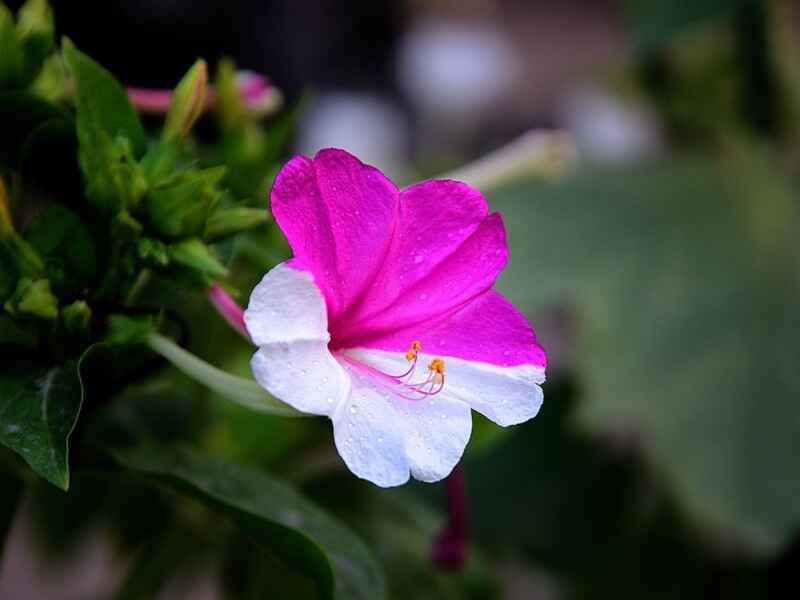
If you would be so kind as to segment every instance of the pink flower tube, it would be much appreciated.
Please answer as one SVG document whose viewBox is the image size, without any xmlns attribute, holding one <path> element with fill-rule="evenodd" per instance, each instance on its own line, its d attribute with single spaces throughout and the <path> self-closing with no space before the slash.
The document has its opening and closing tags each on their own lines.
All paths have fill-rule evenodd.
<svg viewBox="0 0 800 600">
<path fill-rule="evenodd" d="M 428 482 L 444 479 L 459 461 L 471 434 L 471 410 L 476 410 L 503 427 L 534 418 L 542 404 L 546 357 L 525 317 L 492 287 L 509 257 L 501 215 L 490 213 L 480 191 L 454 180 L 430 180 L 400 190 L 379 171 L 342 150 L 326 149 L 312 158 L 296 156 L 279 172 L 272 190 L 271 209 L 295 256 L 269 271 L 253 291 L 243 318 L 251 338 L 258 349 L 251 363 L 255 378 L 268 392 L 300 411 L 331 418 L 336 448 L 351 472 L 382 487 L 401 485 L 411 477 Z"/>
<path fill-rule="evenodd" d="M 241 71 L 237 73 L 238 86 L 247 110 L 256 115 L 264 115 L 272 112 L 279 107 L 282 101 L 282 97 L 278 89 L 273 86 L 267 78 L 250 71 Z M 172 99 L 172 90 L 129 87 L 127 87 L 128 96 L 135 109 L 143 114 L 165 115 L 169 110 Z M 213 108 L 215 101 L 214 89 L 209 87 L 205 101 L 204 111 Z"/>
</svg>

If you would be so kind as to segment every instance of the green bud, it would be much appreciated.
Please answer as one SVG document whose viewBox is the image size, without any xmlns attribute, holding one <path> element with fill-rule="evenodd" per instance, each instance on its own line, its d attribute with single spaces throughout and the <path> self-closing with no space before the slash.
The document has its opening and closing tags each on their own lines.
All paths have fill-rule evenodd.
<svg viewBox="0 0 800 600">
<path fill-rule="evenodd" d="M 137 253 L 140 259 L 154 266 L 164 267 L 168 265 L 170 260 L 167 246 L 159 240 L 151 238 L 141 238 L 137 245 Z"/>
<path fill-rule="evenodd" d="M 218 210 L 207 220 L 204 239 L 208 241 L 220 239 L 263 224 L 269 221 L 269 213 L 263 209 L 257 209 L 245 207 L 236 207 Z"/>
<path fill-rule="evenodd" d="M 243 100 L 241 96 L 237 82 L 237 73 L 235 64 L 229 59 L 224 59 L 219 62 L 215 80 L 215 110 L 224 130 L 230 130 L 243 123 L 245 119 L 245 109 Z"/>
<path fill-rule="evenodd" d="M 45 279 L 33 280 L 29 278 L 21 278 L 18 283 L 14 294 L 5 304 L 5 308 L 11 315 L 29 316 L 53 321 L 58 315 L 58 301 L 51 291 L 49 281 Z"/>
<path fill-rule="evenodd" d="M 173 262 L 186 268 L 202 276 L 207 276 L 213 278 L 225 277 L 228 273 L 226 268 L 220 262 L 209 247 L 204 244 L 201 240 L 193 238 L 171 245 L 169 248 L 170 257 Z"/>
<path fill-rule="evenodd" d="M 163 140 L 170 142 L 176 141 L 186 137 L 197 120 L 201 115 L 205 107 L 208 82 L 208 71 L 207 64 L 202 59 L 197 61 L 179 83 L 174 92 L 169 112 L 167 116 L 163 133 Z"/>
<path fill-rule="evenodd" d="M 159 324 L 159 319 L 151 315 L 132 317 L 124 315 L 112 315 L 109 319 L 109 324 L 105 338 L 105 342 L 111 345 L 123 345 L 144 343 L 147 337 L 151 334 L 157 332 Z"/>
<path fill-rule="evenodd" d="M 86 302 L 82 300 L 78 300 L 63 308 L 62 313 L 62 317 L 64 325 L 67 331 L 74 335 L 88 332 L 91 319 L 92 311 Z"/>
</svg>

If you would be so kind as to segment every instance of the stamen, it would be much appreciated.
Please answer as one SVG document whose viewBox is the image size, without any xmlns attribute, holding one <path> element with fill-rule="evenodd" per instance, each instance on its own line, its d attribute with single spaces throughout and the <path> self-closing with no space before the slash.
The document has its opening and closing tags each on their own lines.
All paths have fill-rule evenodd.
<svg viewBox="0 0 800 600">
<path fill-rule="evenodd" d="M 417 363 L 419 351 L 421 350 L 421 344 L 417 339 L 411 343 L 410 349 L 406 352 L 405 357 L 407 361 L 412 362 L 408 370 L 399 375 L 388 375 L 391 377 L 398 379 L 403 379 L 411 374 L 415 370 Z"/>
<path fill-rule="evenodd" d="M 432 359 L 427 367 L 427 376 L 423 381 L 413 382 L 407 381 L 412 377 L 417 365 L 422 344 L 416 340 L 411 343 L 409 350 L 405 354 L 405 359 L 411 363 L 409 367 L 404 373 L 396 375 L 376 370 L 398 386 L 392 391 L 400 397 L 412 401 L 418 401 L 437 394 L 443 390 L 445 379 L 445 363 L 443 359 L 438 357 Z"/>
</svg>

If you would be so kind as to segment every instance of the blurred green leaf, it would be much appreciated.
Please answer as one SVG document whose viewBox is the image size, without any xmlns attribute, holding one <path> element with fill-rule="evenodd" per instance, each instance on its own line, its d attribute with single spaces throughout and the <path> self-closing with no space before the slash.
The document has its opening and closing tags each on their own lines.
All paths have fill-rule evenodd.
<svg viewBox="0 0 800 600">
<path fill-rule="evenodd" d="M 744 5 L 755 2 L 755 0 L 704 0 L 684 1 L 662 0 L 623 0 L 622 5 L 630 26 L 634 47 L 641 52 L 647 52 L 659 49 L 671 42 L 679 35 L 690 29 L 731 17 Z"/>
<path fill-rule="evenodd" d="M 494 206 L 504 213 L 513 257 L 499 284 L 512 300 L 531 312 L 566 301 L 576 308 L 579 327 L 576 367 L 587 392 L 581 422 L 593 428 L 620 431 L 639 440 L 694 515 L 708 524 L 728 528 L 759 548 L 776 548 L 800 521 L 800 479 L 785 476 L 794 469 L 790 458 L 800 454 L 800 413 L 794 409 L 800 388 L 800 350 L 796 343 L 800 297 L 796 254 L 797 225 L 796 204 L 777 176 L 754 153 L 736 152 L 722 160 L 668 160 L 619 171 L 583 171 L 561 184 L 525 186 L 494 195 Z"/>
<path fill-rule="evenodd" d="M 53 14 L 47 0 L 27 0 L 18 13 L 17 33 L 24 56 L 23 71 L 23 80 L 26 85 L 32 81 L 40 71 L 45 61 L 52 50 L 54 43 L 54 29 Z"/>
<path fill-rule="evenodd" d="M 44 260 L 45 272 L 56 293 L 71 293 L 79 291 L 96 277 L 98 268 L 95 244 L 87 228 L 75 213 L 61 205 L 51 205 L 25 230 L 25 238 Z"/>
<path fill-rule="evenodd" d="M 58 300 L 52 293 L 49 280 L 45 279 L 32 279 L 24 277 L 18 280 L 15 292 L 4 304 L 5 310 L 13 316 L 26 317 L 33 317 L 46 320 L 55 320 L 58 315 Z"/>
<path fill-rule="evenodd" d="M 0 121 L 3 133 L 0 137 L 0 162 L 4 162 L 11 166 L 15 165 L 21 156 L 26 141 L 38 126 L 53 119 L 62 119 L 66 117 L 66 113 L 55 106 L 26 92 L 0 92 Z"/>
<path fill-rule="evenodd" d="M 0 367 L 0 442 L 21 455 L 36 472 L 58 487 L 67 490 L 70 482 L 68 460 L 69 438 L 77 421 L 83 400 L 83 388 L 79 371 L 81 360 L 68 362 L 60 366 L 47 368 L 5 360 Z"/>
<path fill-rule="evenodd" d="M 151 446 L 115 452 L 116 459 L 129 468 L 164 478 L 223 508 L 248 532 L 277 553 L 289 565 L 311 575 L 325 598 L 380 600 L 385 596 L 383 574 L 367 548 L 354 534 L 291 488 L 260 471 L 200 454 L 190 450 L 159 446 Z"/>
<path fill-rule="evenodd" d="M 12 89 L 23 86 L 22 75 L 24 67 L 24 57 L 22 48 L 18 38 L 12 13 L 4 4 L 0 4 L 0 89 Z"/>
</svg>

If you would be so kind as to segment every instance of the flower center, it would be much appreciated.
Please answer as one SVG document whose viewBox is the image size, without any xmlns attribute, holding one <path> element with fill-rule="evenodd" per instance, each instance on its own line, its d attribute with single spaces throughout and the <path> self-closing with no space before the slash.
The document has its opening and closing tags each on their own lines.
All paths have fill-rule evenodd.
<svg viewBox="0 0 800 600">
<path fill-rule="evenodd" d="M 409 400 L 416 401 L 438 394 L 442 391 L 445 381 L 445 363 L 443 359 L 438 357 L 432 359 L 426 369 L 427 375 L 422 381 L 413 381 L 419 359 L 419 353 L 421 349 L 421 343 L 415 340 L 411 344 L 409 349 L 405 354 L 405 358 L 410 364 L 408 369 L 400 374 L 392 374 L 377 370 L 398 385 L 398 389 L 392 390 L 399 396 Z"/>
</svg>

